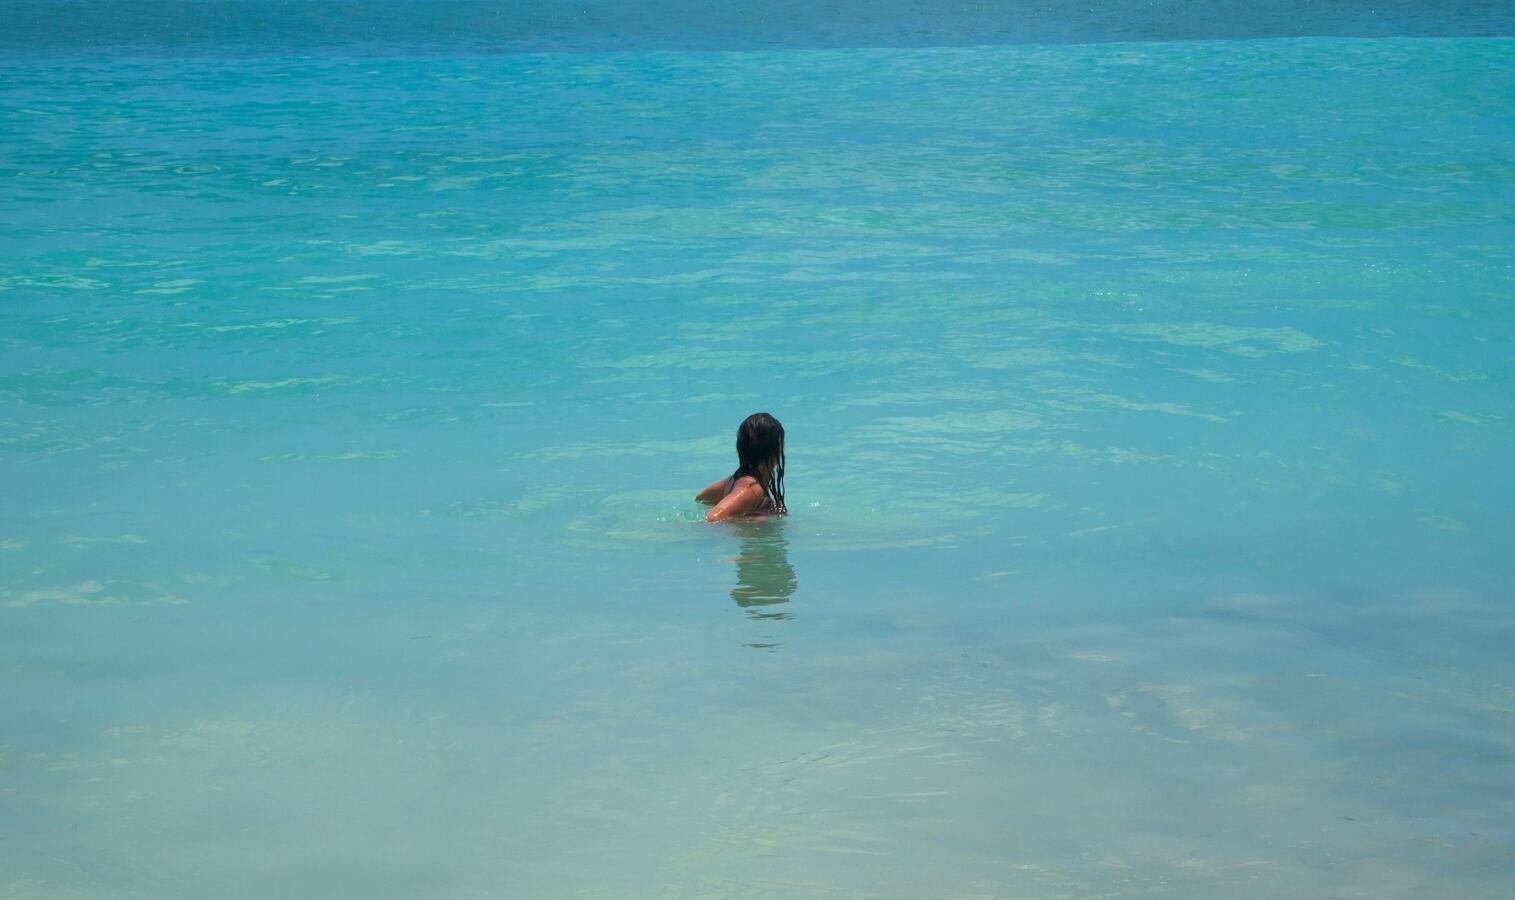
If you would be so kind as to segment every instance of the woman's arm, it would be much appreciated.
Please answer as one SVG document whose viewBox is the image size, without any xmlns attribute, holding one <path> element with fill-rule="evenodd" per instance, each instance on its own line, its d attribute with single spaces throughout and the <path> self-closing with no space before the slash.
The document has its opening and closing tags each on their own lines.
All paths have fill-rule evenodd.
<svg viewBox="0 0 1515 900">
<path fill-rule="evenodd" d="M 756 480 L 751 478 L 742 478 L 706 515 L 707 522 L 716 522 L 747 515 L 760 509 L 766 499 L 766 493 Z"/>
<path fill-rule="evenodd" d="M 718 503 L 724 496 L 729 479 L 723 479 L 709 485 L 698 493 L 695 498 L 698 502 L 710 505 Z"/>
</svg>

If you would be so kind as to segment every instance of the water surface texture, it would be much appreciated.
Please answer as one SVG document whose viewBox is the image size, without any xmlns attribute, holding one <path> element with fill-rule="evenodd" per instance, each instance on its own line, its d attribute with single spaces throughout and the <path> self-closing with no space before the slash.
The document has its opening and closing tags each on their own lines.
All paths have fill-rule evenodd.
<svg viewBox="0 0 1515 900">
<path fill-rule="evenodd" d="M 50 33 L 0 62 L 0 895 L 17 898 L 962 897 L 1498 898 L 1515 894 L 1514 477 L 1515 43 L 1466 8 L 1474 28 L 1269 39 L 1111 41 L 1076 23 L 1065 40 L 980 46 L 829 46 L 482 54 L 428 39 L 404 52 L 292 52 L 243 37 L 181 53 Z M 788 519 L 708 527 L 691 494 L 732 467 L 735 425 L 763 408 L 788 426 Z"/>
</svg>

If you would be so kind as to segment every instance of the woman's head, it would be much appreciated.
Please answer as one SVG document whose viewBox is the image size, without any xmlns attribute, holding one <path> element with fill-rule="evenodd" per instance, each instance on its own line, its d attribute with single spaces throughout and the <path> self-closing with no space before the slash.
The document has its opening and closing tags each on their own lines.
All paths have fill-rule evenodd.
<svg viewBox="0 0 1515 900">
<path fill-rule="evenodd" d="M 738 428 L 736 444 L 740 464 L 733 476 L 749 475 L 757 479 L 764 489 L 776 511 L 785 511 L 783 485 L 785 457 L 784 452 L 784 429 L 777 419 L 765 412 L 750 414 Z"/>
</svg>

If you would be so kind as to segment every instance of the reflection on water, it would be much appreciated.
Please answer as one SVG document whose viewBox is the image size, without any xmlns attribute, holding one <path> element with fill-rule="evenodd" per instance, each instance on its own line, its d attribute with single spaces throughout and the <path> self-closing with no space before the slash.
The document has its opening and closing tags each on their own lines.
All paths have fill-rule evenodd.
<svg viewBox="0 0 1515 900">
<path fill-rule="evenodd" d="M 755 621 L 776 622 L 792 618 L 792 613 L 779 608 L 788 602 L 797 587 L 797 576 L 788 559 L 782 518 L 765 518 L 733 525 L 741 540 L 741 550 L 735 558 L 737 582 L 730 592 L 731 599 L 746 611 L 749 618 Z M 746 646 L 771 650 L 782 644 L 774 633 Z"/>
</svg>

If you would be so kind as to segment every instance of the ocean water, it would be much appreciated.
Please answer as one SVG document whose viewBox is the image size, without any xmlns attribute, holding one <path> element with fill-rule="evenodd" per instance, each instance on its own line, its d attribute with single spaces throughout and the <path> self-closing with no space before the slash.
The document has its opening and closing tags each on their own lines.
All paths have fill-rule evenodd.
<svg viewBox="0 0 1515 900">
<path fill-rule="evenodd" d="M 1387 5 L 1372 14 L 1260 5 L 1197 16 L 1150 3 L 1074 20 L 1040 8 L 808 7 L 807 15 L 687 21 L 648 6 L 607 24 L 610 9 L 426 4 L 221 4 L 177 5 L 12 4 L 0 79 L 0 890 L 4 898 L 997 897 L 1505 898 L 1515 893 L 1515 309 L 1515 47 L 1505 7 Z M 732 469 L 735 425 L 761 408 L 787 425 L 789 518 L 709 527 L 692 493 Z"/>
</svg>

